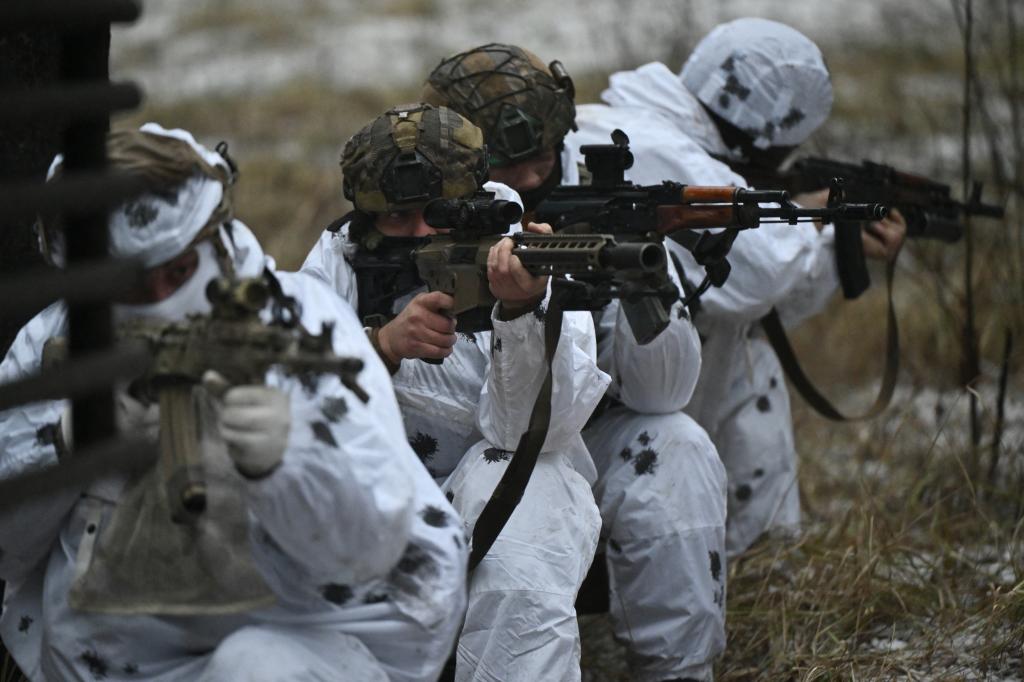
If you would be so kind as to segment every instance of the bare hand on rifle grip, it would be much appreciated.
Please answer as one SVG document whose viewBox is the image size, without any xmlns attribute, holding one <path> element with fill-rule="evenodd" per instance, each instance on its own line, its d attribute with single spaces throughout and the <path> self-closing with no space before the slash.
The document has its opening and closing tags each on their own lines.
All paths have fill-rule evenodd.
<svg viewBox="0 0 1024 682">
<path fill-rule="evenodd" d="M 456 341 L 455 331 L 456 321 L 449 315 L 455 300 L 451 296 L 439 291 L 417 294 L 395 318 L 379 329 L 377 338 L 381 353 L 395 366 L 404 359 L 419 358 L 441 359 L 450 356 Z"/>
</svg>

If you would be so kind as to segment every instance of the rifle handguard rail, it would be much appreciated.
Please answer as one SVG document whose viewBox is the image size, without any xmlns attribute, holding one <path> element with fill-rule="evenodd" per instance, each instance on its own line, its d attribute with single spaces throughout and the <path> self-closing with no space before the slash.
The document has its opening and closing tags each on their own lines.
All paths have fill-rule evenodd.
<svg viewBox="0 0 1024 682">
<path fill-rule="evenodd" d="M 620 244 L 611 236 L 599 234 L 548 235 L 540 234 L 520 233 L 511 237 L 516 246 L 513 252 L 533 275 L 570 274 L 586 274 L 604 270 L 654 272 L 664 268 L 667 260 L 663 246 L 656 242 L 637 242 Z"/>
</svg>

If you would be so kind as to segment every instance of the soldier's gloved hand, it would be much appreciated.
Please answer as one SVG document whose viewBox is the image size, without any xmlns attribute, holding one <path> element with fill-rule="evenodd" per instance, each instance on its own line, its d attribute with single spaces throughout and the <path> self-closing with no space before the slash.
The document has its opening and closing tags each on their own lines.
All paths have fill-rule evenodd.
<svg viewBox="0 0 1024 682">
<path fill-rule="evenodd" d="M 547 288 L 549 277 L 545 276 L 537 277 L 531 275 L 513 253 L 513 241 L 505 237 L 490 249 L 487 262 L 487 271 L 490 291 L 501 303 L 499 314 L 502 319 L 512 319 L 536 307 L 544 297 Z M 527 224 L 526 231 L 539 234 L 552 234 L 551 226 L 545 223 L 531 223 Z"/>
<path fill-rule="evenodd" d="M 380 353 L 395 366 L 403 359 L 420 358 L 441 359 L 449 356 L 456 341 L 455 331 L 456 321 L 449 316 L 455 300 L 444 292 L 430 292 L 416 295 L 395 318 L 379 329 L 377 337 Z"/>
<path fill-rule="evenodd" d="M 246 385 L 230 387 L 224 377 L 213 371 L 207 371 L 203 377 L 203 385 L 212 395 L 220 397 L 220 407 L 218 419 L 219 430 L 227 445 L 228 452 L 238 470 L 247 477 L 256 478 L 267 475 L 281 463 L 287 444 L 291 421 L 291 410 L 289 397 L 278 388 L 262 385 Z"/>
<path fill-rule="evenodd" d="M 156 440 L 159 432 L 159 405 L 155 403 L 144 403 L 131 396 L 126 390 L 116 390 L 115 395 L 115 419 L 118 429 L 122 432 L 137 436 L 141 436 Z"/>
<path fill-rule="evenodd" d="M 905 240 L 907 227 L 905 219 L 897 209 L 891 208 L 887 217 L 881 220 L 868 223 L 861 233 L 865 256 L 876 260 L 891 261 L 896 258 Z"/>
</svg>

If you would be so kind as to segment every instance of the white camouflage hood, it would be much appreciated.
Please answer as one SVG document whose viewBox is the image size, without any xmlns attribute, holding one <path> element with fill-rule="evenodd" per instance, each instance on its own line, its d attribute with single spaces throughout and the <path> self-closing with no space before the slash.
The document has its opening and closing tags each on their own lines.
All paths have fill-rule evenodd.
<svg viewBox="0 0 1024 682">
<path fill-rule="evenodd" d="M 793 146 L 802 143 L 825 121 L 831 109 L 833 97 L 829 74 L 820 51 L 812 41 L 794 29 L 780 23 L 763 19 L 743 18 L 718 26 L 701 41 L 683 66 L 679 76 L 686 88 L 711 110 L 753 137 L 755 146 L 762 149 L 774 146 Z"/>
<path fill-rule="evenodd" d="M 695 97 L 683 86 L 678 76 L 662 63 L 652 62 L 631 71 L 617 72 L 609 77 L 609 86 L 601 95 L 602 100 L 613 107 L 634 107 L 657 112 L 679 129 L 681 133 L 693 139 L 707 152 L 714 155 L 725 155 L 729 152 L 714 122 Z"/>
<path fill-rule="evenodd" d="M 110 241 L 109 254 L 114 257 L 134 257 L 140 259 L 146 268 L 167 262 L 184 251 L 208 223 L 212 214 L 219 206 L 226 190 L 222 182 L 198 171 L 180 187 L 175 195 L 150 193 L 144 194 L 116 207 L 111 211 L 108 221 Z M 190 132 L 180 129 L 166 129 L 155 123 L 147 123 L 140 127 L 141 132 L 179 139 L 187 143 L 211 167 L 224 169 L 228 177 L 231 172 L 227 162 L 220 154 L 198 143 Z M 48 180 L 53 178 L 63 164 L 63 155 L 57 155 L 49 167 Z M 57 244 L 58 252 L 50 255 L 58 265 L 63 265 L 62 245 Z"/>
</svg>

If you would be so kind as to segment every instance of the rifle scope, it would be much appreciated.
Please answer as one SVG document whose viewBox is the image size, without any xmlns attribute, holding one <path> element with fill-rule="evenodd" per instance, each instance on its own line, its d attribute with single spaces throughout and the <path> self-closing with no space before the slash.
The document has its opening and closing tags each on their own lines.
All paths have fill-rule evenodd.
<svg viewBox="0 0 1024 682">
<path fill-rule="evenodd" d="M 516 202 L 492 199 L 492 195 L 473 197 L 469 199 L 434 199 L 427 204 L 423 211 L 424 222 L 436 229 L 471 230 L 483 233 L 505 233 L 509 226 L 517 222 L 522 218 L 523 210 Z"/>
</svg>

